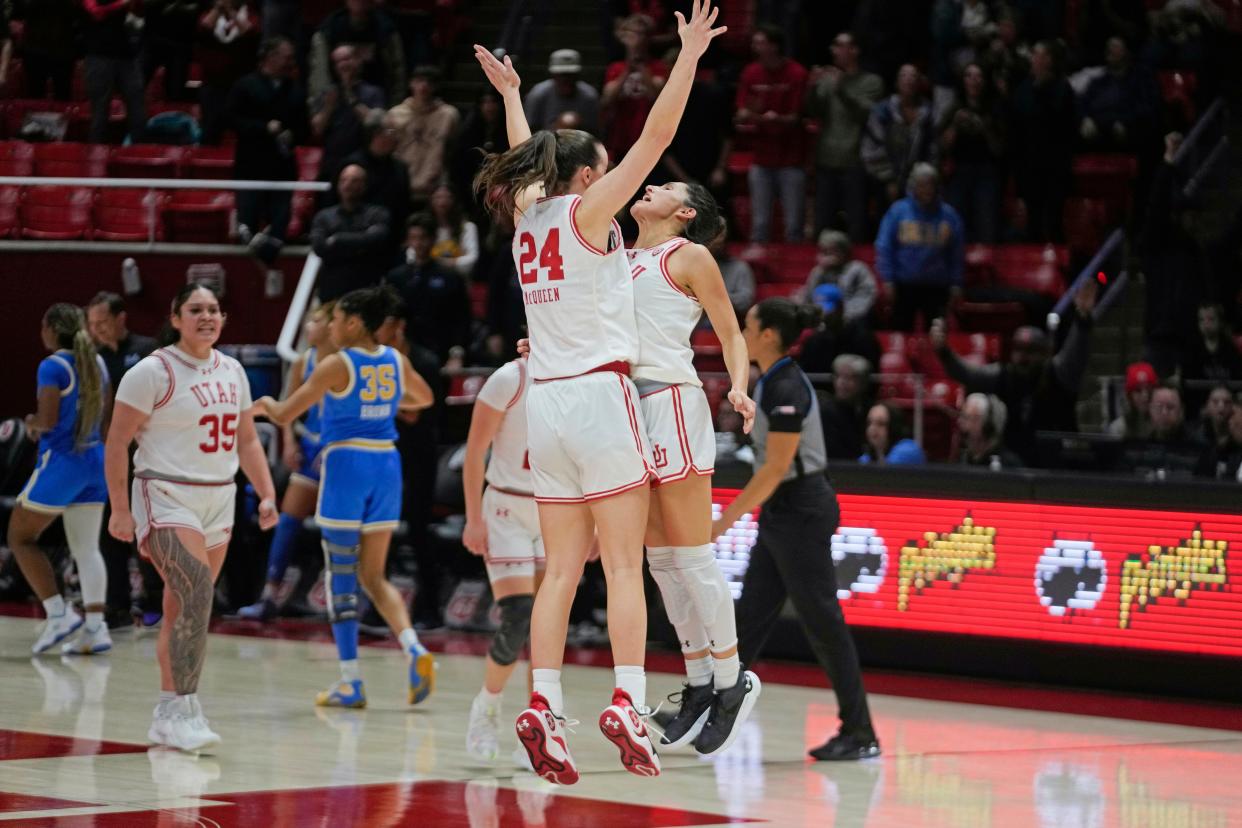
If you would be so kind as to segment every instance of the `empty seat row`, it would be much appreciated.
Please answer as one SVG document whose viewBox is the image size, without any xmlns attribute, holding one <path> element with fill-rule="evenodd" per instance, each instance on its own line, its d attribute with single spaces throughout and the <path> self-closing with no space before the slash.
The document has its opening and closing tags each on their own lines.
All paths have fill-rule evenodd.
<svg viewBox="0 0 1242 828">
<path fill-rule="evenodd" d="M 151 238 L 173 242 L 224 243 L 230 240 L 235 226 L 234 195 L 229 191 L 180 190 L 169 192 L 153 192 L 145 189 L 69 187 L 26 187 L 0 186 L 0 238 L 43 240 L 145 241 Z"/>
<path fill-rule="evenodd" d="M 234 149 L 230 147 L 185 147 L 154 144 L 137 144 L 116 147 L 108 145 L 73 142 L 33 143 L 21 141 L 0 141 L 0 176 L 49 176 L 83 178 L 114 177 L 143 178 L 180 178 L 224 180 L 233 178 Z M 316 180 L 323 150 L 317 147 L 296 147 L 300 181 Z"/>
</svg>

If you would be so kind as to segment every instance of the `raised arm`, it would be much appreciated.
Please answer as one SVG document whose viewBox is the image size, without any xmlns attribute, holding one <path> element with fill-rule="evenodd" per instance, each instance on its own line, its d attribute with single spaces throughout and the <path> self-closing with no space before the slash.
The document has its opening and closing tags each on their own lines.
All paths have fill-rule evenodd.
<svg viewBox="0 0 1242 828">
<path fill-rule="evenodd" d="M 676 134 L 694 79 L 698 62 L 714 38 L 725 32 L 727 27 L 712 28 L 719 10 L 712 7 L 711 0 L 695 0 L 689 22 L 676 11 L 682 47 L 668 79 L 652 107 L 640 137 L 619 165 L 586 191 L 576 213 L 577 227 L 587 241 L 603 250 L 614 215 L 624 208 L 663 156 Z"/>
<path fill-rule="evenodd" d="M 501 96 L 505 107 L 507 135 L 510 147 L 516 146 L 531 137 L 531 130 L 526 117 L 520 93 L 520 78 L 516 72 L 508 55 L 504 57 L 503 63 L 494 56 L 492 52 L 479 44 L 475 44 L 474 48 L 476 57 L 493 86 Z"/>
<path fill-rule="evenodd" d="M 747 348 L 719 268 L 711 253 L 701 245 L 695 244 L 682 246 L 668 258 L 668 268 L 674 281 L 688 287 L 703 307 L 721 344 L 726 367 L 731 379 L 731 388 L 728 397 L 737 412 L 743 416 L 745 434 L 750 432 L 755 414 L 755 404 L 748 395 L 750 364 Z"/>
</svg>

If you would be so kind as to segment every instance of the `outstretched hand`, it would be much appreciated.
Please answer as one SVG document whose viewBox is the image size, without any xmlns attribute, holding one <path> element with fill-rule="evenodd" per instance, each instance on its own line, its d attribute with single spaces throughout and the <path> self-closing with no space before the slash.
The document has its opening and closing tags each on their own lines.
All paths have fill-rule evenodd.
<svg viewBox="0 0 1242 828">
<path fill-rule="evenodd" d="M 705 53 L 712 40 L 727 31 L 727 26 L 712 28 L 719 12 L 719 8 L 712 8 L 711 0 L 694 0 L 691 15 L 688 22 L 680 12 L 675 12 L 683 52 L 688 52 L 696 59 Z"/>
<path fill-rule="evenodd" d="M 496 90 L 503 95 L 508 90 L 516 91 L 520 89 L 520 79 L 512 64 L 511 58 L 507 54 L 501 63 L 490 50 L 476 43 L 474 47 L 475 56 L 482 67 L 488 79 Z"/>
</svg>

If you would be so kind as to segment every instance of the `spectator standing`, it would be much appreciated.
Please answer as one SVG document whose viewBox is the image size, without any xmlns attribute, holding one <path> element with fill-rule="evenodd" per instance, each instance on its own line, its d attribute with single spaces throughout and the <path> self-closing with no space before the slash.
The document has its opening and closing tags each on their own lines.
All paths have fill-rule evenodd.
<svg viewBox="0 0 1242 828">
<path fill-rule="evenodd" d="M 433 192 L 430 203 L 431 211 L 437 226 L 432 255 L 440 264 L 455 271 L 464 278 L 469 278 L 479 258 L 480 246 L 478 229 L 475 223 L 466 218 L 458 204 L 452 190 L 447 184 L 443 184 Z"/>
<path fill-rule="evenodd" d="M 385 99 L 382 88 L 361 80 L 361 66 L 355 46 L 344 44 L 333 49 L 331 56 L 337 80 L 326 88 L 313 104 L 310 124 L 312 136 L 324 145 L 319 175 L 320 181 L 333 181 L 347 156 L 361 149 L 366 139 L 366 126 L 369 121 L 383 119 Z"/>
<path fill-rule="evenodd" d="M 203 130 L 202 143 L 206 145 L 219 145 L 225 125 L 225 104 L 229 91 L 238 80 L 250 71 L 253 64 L 256 40 L 259 33 L 255 12 L 242 0 L 217 0 L 199 19 L 197 44 L 195 50 L 196 58 L 203 70 L 203 77 L 199 91 Z"/>
<path fill-rule="evenodd" d="M 926 463 L 926 458 L 921 448 L 915 441 L 909 438 L 904 416 L 899 409 L 887 402 L 879 402 L 872 406 L 867 415 L 864 450 L 857 462 L 864 464 L 889 465 L 920 465 Z"/>
<path fill-rule="evenodd" d="M 1011 156 L 1017 179 L 1018 195 L 1026 204 L 1030 242 L 1058 242 L 1063 236 L 1063 207 L 1069 191 L 1076 126 L 1076 107 L 1073 90 L 1062 74 L 1058 48 L 1053 42 L 1039 42 L 1031 52 L 1031 74 L 1015 89 L 1009 100 L 1009 128 Z"/>
<path fill-rule="evenodd" d="M 729 254 L 726 245 L 728 230 L 727 225 L 723 225 L 720 231 L 707 245 L 720 271 L 733 308 L 741 318 L 754 303 L 756 284 L 752 268 L 746 261 L 734 257 Z"/>
<path fill-rule="evenodd" d="M 655 99 L 668 77 L 669 68 L 664 61 L 651 56 L 649 52 L 652 21 L 644 15 L 631 15 L 621 24 L 618 35 L 625 48 L 625 58 L 612 63 L 606 69 L 600 105 L 604 144 L 613 162 L 619 162 L 638 139 Z"/>
<path fill-rule="evenodd" d="M 385 280 L 394 287 L 405 302 L 407 313 L 406 334 L 414 342 L 434 351 L 443 366 L 453 356 L 460 365 L 461 357 L 470 341 L 471 308 L 465 281 L 455 272 L 436 261 L 432 253 L 437 228 L 434 218 L 424 213 L 410 217 L 407 232 L 406 262 L 388 273 Z"/>
<path fill-rule="evenodd" d="M 674 138 L 662 160 L 666 180 L 699 183 L 707 187 L 719 205 L 727 204 L 729 199 L 727 164 L 733 147 L 732 130 L 732 102 L 718 81 L 713 70 L 699 66 L 683 115 Z"/>
<path fill-rule="evenodd" d="M 989 3 L 984 0 L 937 0 L 932 12 L 931 25 L 932 56 L 931 75 L 936 87 L 952 87 L 966 65 L 978 61 L 996 29 Z"/>
<path fill-rule="evenodd" d="M 437 97 L 438 70 L 432 67 L 421 67 L 414 70 L 409 83 L 410 96 L 389 111 L 389 120 L 399 135 L 396 156 L 408 167 L 411 197 L 416 203 L 425 204 L 445 173 L 445 166 L 449 151 L 449 143 L 457 131 L 460 116 L 456 108 Z"/>
<path fill-rule="evenodd" d="M 366 146 L 348 157 L 345 163 L 359 165 L 366 173 L 366 190 L 363 201 L 383 207 L 388 211 L 390 222 L 389 250 L 394 258 L 404 240 L 406 223 L 410 212 L 409 174 L 405 164 L 394 156 L 399 135 L 386 118 L 370 123 L 367 131 L 369 136 Z"/>
<path fill-rule="evenodd" d="M 994 244 L 998 237 L 997 226 L 1004 184 L 1005 126 L 1003 114 L 995 102 L 994 88 L 979 63 L 970 63 L 963 71 L 957 99 L 941 121 L 940 136 L 940 157 L 951 165 L 952 171 L 946 187 L 946 198 L 957 210 L 964 220 L 967 241 L 971 243 Z"/>
<path fill-rule="evenodd" d="M 84 76 L 87 95 L 91 104 L 91 118 L 89 141 L 103 144 L 107 139 L 107 131 L 111 100 L 114 90 L 119 91 L 125 106 L 129 136 L 132 141 L 142 141 L 146 119 L 143 76 L 139 61 L 141 30 L 141 20 L 134 15 L 142 9 L 139 0 L 82 0 L 82 6 L 86 13 L 82 26 L 82 37 L 85 49 Z"/>
<path fill-rule="evenodd" d="M 858 43 L 851 32 L 841 32 L 834 38 L 832 46 L 833 65 L 823 70 L 812 70 L 807 112 L 821 122 L 816 151 L 815 231 L 817 235 L 837 222 L 838 213 L 844 213 L 846 227 L 852 240 L 861 242 L 866 232 L 867 206 L 867 179 L 860 155 L 862 136 L 873 106 L 883 97 L 883 82 L 881 78 L 860 68 Z"/>
<path fill-rule="evenodd" d="M 163 82 L 165 98 L 174 101 L 193 100 L 186 88 L 202 0 L 143 0 L 144 26 L 143 30 L 145 40 L 142 55 L 142 67 L 145 84 L 149 84 L 157 69 L 162 65 L 165 71 Z"/>
<path fill-rule="evenodd" d="M 330 14 L 323 22 L 312 37 L 309 59 L 309 94 L 312 99 L 318 99 L 331 84 L 331 55 L 339 45 L 353 45 L 360 64 L 362 80 L 384 90 L 388 106 L 400 101 L 406 87 L 406 69 L 401 38 L 391 17 L 384 10 L 377 8 L 375 0 L 345 0 L 344 7 Z"/>
<path fill-rule="evenodd" d="M 154 338 L 130 332 L 124 299 L 116 293 L 104 291 L 96 294 L 87 305 L 86 316 L 88 331 L 107 370 L 111 388 L 115 388 L 127 371 L 156 349 L 157 343 Z M 100 536 L 100 547 L 108 573 L 107 606 L 109 610 L 107 620 L 110 629 L 132 626 L 129 561 L 137 551 L 133 544 L 119 541 L 105 530 Z M 137 555 L 139 568 L 143 581 L 143 594 L 138 608 L 147 620 L 156 621 L 162 615 L 163 583 L 159 575 L 147 559 Z M 104 527 L 110 512 L 110 504 L 105 503 Z"/>
<path fill-rule="evenodd" d="M 559 49 L 551 53 L 548 68 L 550 78 L 534 85 L 527 94 L 523 105 L 530 128 L 535 131 L 550 128 L 563 113 L 572 112 L 577 114 L 581 129 L 599 135 L 600 125 L 600 104 L 599 95 L 593 87 L 580 79 L 582 66 L 579 52 L 573 49 Z"/>
<path fill-rule="evenodd" d="M 321 302 L 332 301 L 355 289 L 373 286 L 381 281 L 390 262 L 390 216 L 382 206 L 364 203 L 367 173 L 360 165 L 350 165 L 341 169 L 336 188 L 339 203 L 319 211 L 314 217 L 310 235 L 312 249 L 323 261 L 319 274 L 317 290 Z"/>
<path fill-rule="evenodd" d="M 240 180 L 296 181 L 298 172 L 294 148 L 304 140 L 307 132 L 305 94 L 293 78 L 296 69 L 293 44 L 282 36 L 264 40 L 260 47 L 258 69 L 235 83 L 226 102 L 226 111 L 238 138 L 235 152 L 234 177 Z M 291 193 L 287 191 L 239 191 L 237 195 L 239 236 L 270 263 L 286 238 L 290 215 Z M 264 216 L 271 225 L 268 234 L 259 233 Z"/>
<path fill-rule="evenodd" d="M 918 164 L 910 175 L 909 196 L 892 204 L 883 218 L 876 242 L 876 264 L 880 275 L 895 298 L 892 323 L 895 329 L 907 331 L 914 330 L 916 313 L 922 312 L 925 324 L 943 315 L 952 293 L 960 292 L 964 276 L 964 243 L 962 222 L 956 211 L 940 199 L 939 176 L 930 164 Z"/>
<path fill-rule="evenodd" d="M 486 155 L 502 153 L 509 148 L 502 101 L 498 93 L 490 86 L 479 95 L 474 106 L 466 116 L 456 139 L 450 177 L 458 202 L 475 208 L 476 202 L 473 193 L 474 179 Z M 471 211 L 476 221 L 487 221 L 487 211 L 479 207 Z"/>
<path fill-rule="evenodd" d="M 861 159 L 868 174 L 882 192 L 886 204 L 898 200 L 906 190 L 907 178 L 918 163 L 936 164 L 938 150 L 932 104 L 923 91 L 923 78 L 915 66 L 907 64 L 901 67 L 896 76 L 895 93 L 872 108 L 860 142 Z"/>
<path fill-rule="evenodd" d="M 1155 368 L 1149 363 L 1137 362 L 1128 365 L 1124 385 L 1125 398 L 1122 414 L 1107 425 L 1107 432 L 1114 436 L 1131 439 L 1146 439 L 1151 433 L 1150 406 L 1152 392 L 1159 382 Z"/>
<path fill-rule="evenodd" d="M 751 241 L 763 243 L 770 241 L 770 229 L 775 199 L 779 193 L 784 221 L 784 241 L 799 242 L 803 237 L 805 188 L 804 151 L 803 131 L 800 116 L 804 100 L 808 74 L 802 65 L 785 56 L 784 36 L 779 28 L 761 24 L 752 35 L 751 46 L 755 61 L 743 68 L 737 88 L 735 123 L 744 128 L 753 128 L 755 156 L 748 173 L 752 221 Z"/>
<path fill-rule="evenodd" d="M 1181 364 L 1180 375 L 1183 382 L 1224 382 L 1242 380 L 1242 356 L 1224 322 L 1222 306 L 1214 303 L 1202 303 L 1198 309 L 1198 335 L 1189 343 Z M 1191 411 L 1199 411 L 1207 397 L 1208 388 L 1187 385 L 1186 402 Z"/>
<path fill-rule="evenodd" d="M 1008 414 L 1004 437 L 1004 444 L 1020 455 L 1027 465 L 1039 466 L 1039 457 L 1036 450 L 1036 430 L 1077 432 L 1076 406 L 1078 391 L 1087 365 L 1089 341 L 1098 289 L 1095 281 L 1088 281 L 1074 296 L 1075 319 L 1064 322 L 1072 326 L 1059 350 L 1051 356 L 1047 337 L 1041 329 L 1023 326 L 1015 332 L 1010 350 L 1009 362 L 975 366 L 966 363 L 948 348 L 943 320 L 934 321 L 930 331 L 930 341 L 949 377 L 965 386 L 967 391 L 997 395 L 1006 405 Z"/>
<path fill-rule="evenodd" d="M 878 281 L 869 267 L 863 262 L 852 256 L 853 248 L 848 236 L 836 230 L 825 230 L 819 233 L 817 259 L 799 296 L 800 301 L 814 301 L 815 290 L 822 285 L 836 285 L 840 291 L 840 300 L 843 306 L 843 320 L 845 325 L 869 329 L 878 293 Z"/>
<path fill-rule="evenodd" d="M 959 415 L 958 424 L 960 439 L 958 462 L 964 465 L 990 467 L 993 471 L 1021 468 L 1023 464 L 1021 458 L 1006 446 L 1004 440 L 1008 416 L 1007 405 L 996 395 L 975 392 L 968 396 Z"/>
<path fill-rule="evenodd" d="M 1079 100 L 1079 108 L 1082 118 L 1078 129 L 1086 147 L 1096 151 L 1134 152 L 1146 143 L 1147 135 L 1156 113 L 1156 100 L 1154 83 L 1148 71 L 1133 64 L 1129 48 L 1123 38 L 1112 37 L 1107 41 L 1105 72 L 1091 81 Z"/>
<path fill-rule="evenodd" d="M 23 22 L 23 32 L 21 54 L 25 79 L 24 97 L 39 99 L 46 98 L 50 81 L 54 99 L 66 101 L 71 99 L 73 66 L 76 58 L 76 25 L 80 6 L 79 0 L 14 0 L 11 4 L 12 17 Z"/>
<path fill-rule="evenodd" d="M 871 367 L 866 358 L 853 354 L 840 354 L 832 362 L 833 384 L 833 394 L 820 393 L 821 414 L 827 457 L 831 459 L 855 460 L 863 451 L 866 414 L 869 408 L 867 397 Z"/>
</svg>

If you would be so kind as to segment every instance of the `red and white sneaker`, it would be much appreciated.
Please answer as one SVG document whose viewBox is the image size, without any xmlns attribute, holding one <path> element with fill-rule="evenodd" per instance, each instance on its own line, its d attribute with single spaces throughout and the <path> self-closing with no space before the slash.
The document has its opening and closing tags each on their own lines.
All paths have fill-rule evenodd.
<svg viewBox="0 0 1242 828">
<path fill-rule="evenodd" d="M 611 704 L 600 715 L 599 725 L 603 735 L 619 749 L 622 765 L 627 771 L 640 776 L 651 777 L 658 776 L 661 771 L 661 764 L 653 745 L 645 722 L 626 691 L 616 688 Z"/>
<path fill-rule="evenodd" d="M 534 773 L 550 782 L 563 785 L 575 784 L 578 780 L 579 774 L 567 746 L 565 735 L 566 721 L 553 714 L 547 701 L 541 694 L 533 693 L 529 707 L 518 716 L 516 722 L 516 733 L 529 758 Z"/>
</svg>

